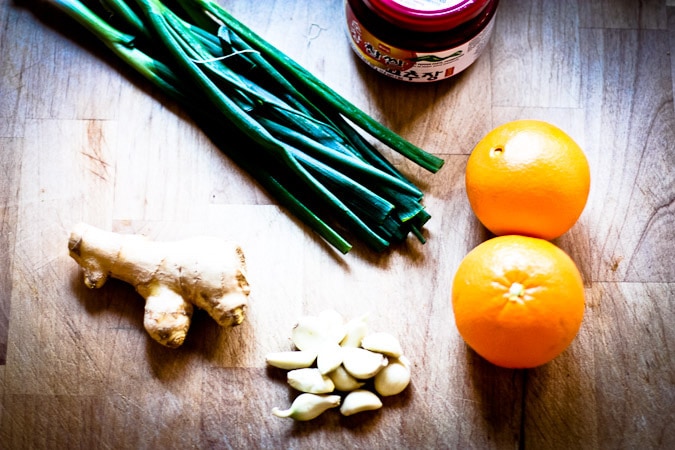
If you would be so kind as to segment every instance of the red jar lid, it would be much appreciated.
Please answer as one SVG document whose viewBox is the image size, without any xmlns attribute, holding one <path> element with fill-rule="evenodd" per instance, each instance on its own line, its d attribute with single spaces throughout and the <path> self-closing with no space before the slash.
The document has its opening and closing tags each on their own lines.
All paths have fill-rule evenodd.
<svg viewBox="0 0 675 450">
<path fill-rule="evenodd" d="M 367 0 L 363 0 L 364 4 L 382 18 L 399 27 L 415 31 L 430 32 L 446 31 L 462 25 L 479 15 L 492 0 Z"/>
</svg>

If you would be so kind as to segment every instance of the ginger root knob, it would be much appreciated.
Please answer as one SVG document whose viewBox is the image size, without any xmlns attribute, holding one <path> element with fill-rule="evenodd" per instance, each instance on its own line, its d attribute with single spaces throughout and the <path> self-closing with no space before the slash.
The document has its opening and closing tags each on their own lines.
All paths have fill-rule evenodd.
<svg viewBox="0 0 675 450">
<path fill-rule="evenodd" d="M 205 310 L 223 328 L 242 324 L 245 316 L 250 288 L 247 280 L 245 258 L 241 247 L 230 242 L 211 237 L 195 237 L 175 242 L 156 242 L 139 235 L 113 233 L 82 223 L 75 226 L 71 233 L 68 243 L 70 256 L 82 267 L 85 285 L 90 288 L 100 288 L 108 278 L 112 277 L 131 284 L 146 301 L 145 307 L 144 326 L 151 337 L 164 346 L 175 348 L 183 344 L 190 325 L 194 307 Z"/>
</svg>

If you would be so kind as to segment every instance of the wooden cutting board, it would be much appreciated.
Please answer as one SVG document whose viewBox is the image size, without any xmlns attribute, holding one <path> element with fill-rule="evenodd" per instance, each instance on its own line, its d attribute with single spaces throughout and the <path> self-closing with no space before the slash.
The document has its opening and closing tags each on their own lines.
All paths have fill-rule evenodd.
<svg viewBox="0 0 675 450">
<path fill-rule="evenodd" d="M 221 2 L 236 16 L 358 106 L 412 142 L 445 159 L 445 166 L 434 176 L 390 152 L 385 154 L 425 192 L 424 204 L 433 217 L 425 229 L 426 245 L 413 240 L 383 255 L 359 247 L 343 256 L 312 234 L 221 153 L 185 115 L 76 26 L 44 6 L 28 1 L 0 3 L 0 314 L 0 448 L 70 448 L 675 448 L 675 271 L 673 267 L 675 132 L 672 58 L 675 10 L 668 2 L 504 0 L 501 4 L 487 52 L 464 74 L 436 85 L 414 86 L 386 79 L 363 65 L 353 54 L 346 37 L 342 2 L 281 1 Z M 586 151 L 593 175 L 589 204 L 575 228 L 554 242 L 570 254 L 581 270 L 586 288 L 586 312 L 580 333 L 569 349 L 551 363 L 532 370 L 504 370 L 482 360 L 463 343 L 456 330 L 449 299 L 453 273 L 466 253 L 489 236 L 472 214 L 464 192 L 464 165 L 475 143 L 494 126 L 520 117 L 547 120 L 566 130 Z M 98 291 L 87 290 L 67 249 L 68 232 L 79 220 L 110 230 L 169 240 L 201 233 L 231 238 L 245 249 L 252 289 L 247 319 L 240 327 L 224 330 L 199 311 L 184 346 L 173 351 L 155 344 L 143 330 L 143 300 L 128 285 L 112 280 Z M 298 423 L 274 417 L 271 408 L 288 406 L 296 394 L 286 385 L 285 372 L 265 367 L 267 352 L 291 349 L 290 331 L 297 318 L 333 308 L 347 318 L 370 312 L 372 329 L 397 334 L 413 368 L 412 383 L 402 394 L 385 400 L 382 410 L 345 418 L 331 410 L 312 422 Z"/>
</svg>

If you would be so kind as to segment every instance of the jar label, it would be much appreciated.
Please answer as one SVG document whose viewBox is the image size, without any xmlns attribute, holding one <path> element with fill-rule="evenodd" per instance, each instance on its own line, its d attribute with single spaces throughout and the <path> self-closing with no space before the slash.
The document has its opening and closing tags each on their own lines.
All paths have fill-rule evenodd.
<svg viewBox="0 0 675 450">
<path fill-rule="evenodd" d="M 419 52 L 398 48 L 380 40 L 364 28 L 352 12 L 350 7 L 346 7 L 347 21 L 351 45 L 355 52 L 363 61 L 376 70 L 390 77 L 410 82 L 429 82 L 443 80 L 461 72 L 470 66 L 480 55 L 488 42 L 492 32 L 494 21 L 494 16 L 485 28 L 477 35 L 463 44 L 456 47 L 445 49 L 431 53 Z"/>
</svg>

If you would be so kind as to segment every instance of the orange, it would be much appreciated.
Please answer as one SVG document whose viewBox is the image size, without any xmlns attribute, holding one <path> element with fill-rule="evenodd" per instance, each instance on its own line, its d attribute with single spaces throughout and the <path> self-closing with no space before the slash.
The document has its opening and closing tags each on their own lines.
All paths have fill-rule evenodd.
<svg viewBox="0 0 675 450">
<path fill-rule="evenodd" d="M 585 154 L 572 138 L 560 129 L 546 122 L 531 120 L 519 120 L 506 123 L 494 129 L 478 142 L 468 159 L 465 179 L 467 196 L 474 213 L 484 226 L 495 235 L 518 234 L 551 240 L 563 234 L 576 223 L 586 204 L 590 187 L 590 170 Z"/>
<path fill-rule="evenodd" d="M 508 368 L 531 368 L 547 363 L 566 349 L 576 336 L 581 324 L 585 306 L 583 281 L 575 263 L 563 250 L 546 240 L 518 235 L 496 237 L 482 243 L 469 252 L 461 262 L 454 278 L 452 288 L 452 303 L 457 329 L 464 340 L 474 351 L 493 364 Z"/>
</svg>

